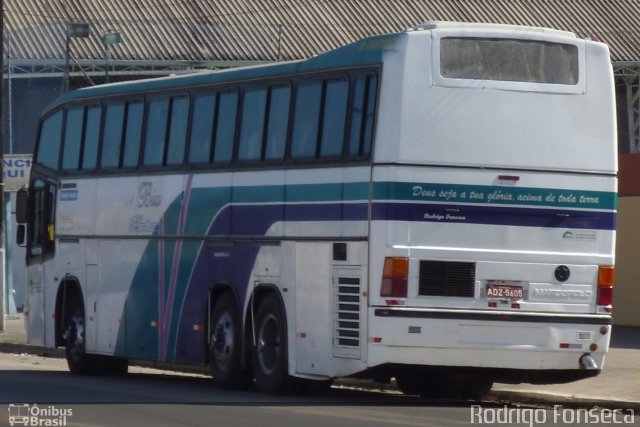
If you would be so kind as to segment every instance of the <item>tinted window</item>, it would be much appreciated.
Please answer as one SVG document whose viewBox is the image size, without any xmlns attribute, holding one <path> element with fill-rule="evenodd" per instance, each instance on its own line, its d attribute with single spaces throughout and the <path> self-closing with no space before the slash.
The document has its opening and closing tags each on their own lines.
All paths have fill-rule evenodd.
<svg viewBox="0 0 640 427">
<path fill-rule="evenodd" d="M 174 98 L 172 102 L 171 117 L 168 152 L 167 153 L 167 165 L 178 165 L 183 163 L 185 147 L 189 109 L 189 97 L 180 97 L 178 98 Z"/>
<path fill-rule="evenodd" d="M 58 160 L 60 157 L 60 142 L 62 135 L 62 109 L 45 120 L 40 131 L 40 140 L 38 143 L 38 150 L 37 163 L 52 169 L 58 169 Z"/>
<path fill-rule="evenodd" d="M 125 134 L 125 142 L 123 162 L 123 167 L 134 167 L 138 165 L 142 132 L 144 108 L 144 102 L 136 102 L 134 103 L 129 103 L 127 110 L 127 124 Z"/>
<path fill-rule="evenodd" d="M 80 150 L 82 139 L 84 112 L 84 107 L 74 108 L 68 110 L 66 119 L 64 145 L 63 146 L 63 159 L 62 166 L 64 170 L 76 170 L 79 168 Z"/>
<path fill-rule="evenodd" d="M 351 107 L 352 111 L 351 127 L 349 147 L 349 154 L 353 157 L 359 155 L 360 151 L 363 121 L 365 105 L 365 93 L 366 77 L 359 77 L 356 81 L 354 87 L 354 94 Z"/>
<path fill-rule="evenodd" d="M 119 163 L 124 117 L 124 104 L 115 104 L 107 106 L 105 116 L 101 164 L 105 168 L 119 167 Z"/>
<path fill-rule="evenodd" d="M 326 86 L 321 145 L 321 156 L 327 156 L 331 157 L 340 156 L 343 150 L 344 135 L 347 109 L 348 93 L 348 83 L 346 79 L 329 81 Z"/>
<path fill-rule="evenodd" d="M 146 135 L 143 164 L 146 166 L 161 166 L 163 162 L 166 139 L 167 123 L 169 107 L 169 99 L 151 100 L 149 107 L 147 122 Z"/>
<path fill-rule="evenodd" d="M 507 81 L 573 85 L 578 83 L 578 51 L 575 45 L 535 41 L 499 39 L 465 38 L 442 38 L 440 45 L 441 76 L 446 78 Z"/>
<path fill-rule="evenodd" d="M 267 93 L 265 89 L 247 91 L 244 96 L 239 143 L 238 160 L 259 160 L 261 156 Z"/>
<path fill-rule="evenodd" d="M 365 157 L 370 154 L 373 137 L 376 104 L 377 98 L 377 76 L 371 74 L 368 79 L 366 114 L 364 128 L 363 145 L 361 155 Z"/>
<path fill-rule="evenodd" d="M 297 158 L 310 157 L 315 156 L 317 143 L 321 95 L 322 85 L 319 83 L 300 84 L 297 91 L 292 136 L 292 157 Z"/>
<path fill-rule="evenodd" d="M 215 95 L 196 96 L 194 103 L 190 143 L 189 162 L 200 163 L 209 162 L 211 153 L 212 138 L 213 132 L 213 124 L 215 112 Z"/>
<path fill-rule="evenodd" d="M 235 134 L 237 107 L 237 92 L 228 92 L 220 94 L 219 105 L 219 109 L 215 142 L 214 161 L 226 163 L 231 161 L 233 150 L 233 146 Z"/>
<path fill-rule="evenodd" d="M 290 99 L 290 87 L 286 86 L 272 88 L 269 106 L 269 116 L 267 128 L 267 132 L 265 154 L 265 159 L 271 160 L 284 158 L 286 144 Z"/>
<path fill-rule="evenodd" d="M 87 108 L 86 118 L 84 142 L 82 168 L 82 170 L 90 170 L 95 169 L 97 162 L 97 158 L 99 139 L 100 135 L 101 115 L 102 110 L 100 106 L 91 106 Z"/>
</svg>

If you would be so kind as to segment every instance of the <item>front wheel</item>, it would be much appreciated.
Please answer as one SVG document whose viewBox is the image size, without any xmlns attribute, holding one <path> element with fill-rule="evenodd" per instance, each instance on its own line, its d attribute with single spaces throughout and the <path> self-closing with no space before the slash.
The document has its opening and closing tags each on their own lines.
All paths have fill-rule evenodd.
<svg viewBox="0 0 640 427">
<path fill-rule="evenodd" d="M 85 353 L 85 340 L 84 311 L 80 302 L 73 302 L 70 318 L 66 320 L 65 331 L 63 337 L 65 340 L 65 354 L 68 366 L 71 373 L 79 375 L 84 375 L 92 373 L 94 369 L 94 361 L 91 355 Z"/>
<path fill-rule="evenodd" d="M 63 337 L 65 341 L 65 355 L 70 372 L 77 375 L 126 375 L 128 368 L 128 359 L 112 356 L 96 355 L 86 353 L 85 328 L 85 317 L 82 302 L 77 299 L 71 301 L 71 307 L 68 318 L 65 322 L 65 331 Z"/>
<path fill-rule="evenodd" d="M 257 389 L 263 392 L 272 394 L 284 392 L 289 386 L 287 344 L 287 332 L 286 319 L 283 307 L 278 297 L 274 294 L 268 294 L 261 302 L 255 315 L 255 340 L 252 359 Z"/>
</svg>

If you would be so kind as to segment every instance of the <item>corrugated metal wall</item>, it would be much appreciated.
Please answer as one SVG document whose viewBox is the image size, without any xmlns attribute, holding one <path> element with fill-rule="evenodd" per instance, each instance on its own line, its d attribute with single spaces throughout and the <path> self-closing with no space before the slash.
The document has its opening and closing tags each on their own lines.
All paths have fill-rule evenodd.
<svg viewBox="0 0 640 427">
<path fill-rule="evenodd" d="M 282 31 L 281 55 L 283 60 L 305 58 L 373 34 L 395 32 L 428 20 L 447 20 L 473 22 L 494 22 L 552 27 L 571 31 L 586 39 L 594 36 L 610 45 L 614 61 L 640 61 L 640 0 L 79 0 L 4 0 L 6 29 L 12 32 L 11 54 L 12 58 L 51 59 L 64 57 L 64 30 L 66 20 L 90 22 L 91 38 L 73 40 L 72 51 L 75 58 L 98 59 L 104 57 L 103 32 L 109 29 L 117 29 L 122 33 L 124 42 L 113 47 L 113 58 L 127 60 L 272 60 L 278 57 L 279 27 Z"/>
</svg>

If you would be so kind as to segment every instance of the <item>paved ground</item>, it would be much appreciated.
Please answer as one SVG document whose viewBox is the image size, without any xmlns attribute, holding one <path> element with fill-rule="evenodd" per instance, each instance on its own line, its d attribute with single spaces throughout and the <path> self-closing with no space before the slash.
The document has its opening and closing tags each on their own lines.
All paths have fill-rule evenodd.
<svg viewBox="0 0 640 427">
<path fill-rule="evenodd" d="M 605 404 L 610 407 L 633 408 L 640 411 L 640 328 L 614 326 L 610 350 L 606 358 L 604 371 L 597 377 L 566 384 L 544 385 L 521 384 L 517 385 L 495 384 L 493 395 L 495 399 L 508 398 L 510 393 L 526 394 L 530 400 L 538 399 L 543 402 L 552 402 L 562 404 Z M 0 352 L 27 353 L 42 353 L 42 349 L 25 346 L 26 340 L 22 316 L 5 319 L 5 332 L 0 334 Z M 48 349 L 47 353 L 52 356 L 61 356 L 62 352 Z"/>
</svg>

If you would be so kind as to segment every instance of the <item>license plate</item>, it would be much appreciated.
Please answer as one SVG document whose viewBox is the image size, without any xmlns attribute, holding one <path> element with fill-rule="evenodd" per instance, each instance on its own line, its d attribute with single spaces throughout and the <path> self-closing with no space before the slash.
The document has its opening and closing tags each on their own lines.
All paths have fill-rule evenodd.
<svg viewBox="0 0 640 427">
<path fill-rule="evenodd" d="M 496 283 L 486 283 L 486 297 L 489 299 L 508 300 L 513 301 L 522 300 L 524 297 L 524 291 L 522 286 L 510 284 Z"/>
</svg>

